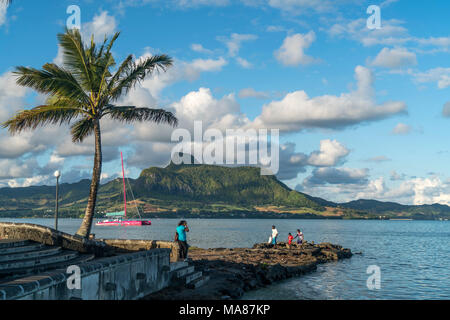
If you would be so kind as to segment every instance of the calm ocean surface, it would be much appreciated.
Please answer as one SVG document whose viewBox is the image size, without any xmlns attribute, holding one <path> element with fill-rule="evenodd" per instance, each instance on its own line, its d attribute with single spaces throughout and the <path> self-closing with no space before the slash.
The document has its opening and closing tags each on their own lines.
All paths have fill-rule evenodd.
<svg viewBox="0 0 450 320">
<path fill-rule="evenodd" d="M 351 259 L 319 266 L 317 272 L 298 278 L 292 279 L 246 294 L 243 299 L 450 299 L 450 221 L 371 221 L 349 220 L 310 220 L 192 219 L 188 221 L 191 231 L 188 235 L 188 241 L 190 245 L 206 248 L 223 247 L 248 247 L 257 242 L 267 242 L 273 223 L 280 233 L 280 240 L 286 240 L 288 232 L 294 233 L 297 228 L 301 228 L 307 241 L 330 242 L 349 248 L 354 252 L 362 252 L 362 255 L 354 255 Z M 154 219 L 151 227 L 93 227 L 93 232 L 99 238 L 146 239 L 172 240 L 178 220 L 168 219 Z M 369 265 L 378 265 L 381 271 L 381 288 L 377 290 L 368 290 L 366 282 L 369 275 L 366 271 Z M 70 233 L 75 233 L 82 221 L 77 219 L 60 219 L 58 229 Z M 0 219 L 0 221 L 25 222 L 53 226 L 53 219 Z"/>
</svg>

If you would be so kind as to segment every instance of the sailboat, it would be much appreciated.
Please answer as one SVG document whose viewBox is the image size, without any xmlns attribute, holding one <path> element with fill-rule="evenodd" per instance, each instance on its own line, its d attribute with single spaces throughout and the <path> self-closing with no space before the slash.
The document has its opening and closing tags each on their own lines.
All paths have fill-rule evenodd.
<svg viewBox="0 0 450 320">
<path fill-rule="evenodd" d="M 97 222 L 95 226 L 147 226 L 151 225 L 151 221 L 142 219 L 136 202 L 130 184 L 129 184 L 132 196 L 135 203 L 138 214 L 141 219 L 127 219 L 127 210 L 126 189 L 124 172 L 124 168 L 123 155 L 121 151 L 122 170 L 123 180 L 124 206 L 124 211 L 107 213 L 106 214 L 107 219 Z"/>
</svg>

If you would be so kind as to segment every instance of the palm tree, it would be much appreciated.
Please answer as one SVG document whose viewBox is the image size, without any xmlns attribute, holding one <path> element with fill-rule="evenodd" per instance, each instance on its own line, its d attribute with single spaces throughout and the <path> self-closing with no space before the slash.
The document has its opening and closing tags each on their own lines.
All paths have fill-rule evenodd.
<svg viewBox="0 0 450 320">
<path fill-rule="evenodd" d="M 119 106 L 113 105 L 120 97 L 126 94 L 138 83 L 155 71 L 164 71 L 172 65 L 172 59 L 166 55 L 157 55 L 137 61 L 130 54 L 113 73 L 113 69 L 116 64 L 111 52 L 112 47 L 120 33 L 116 33 L 110 40 L 105 37 L 104 43 L 97 47 L 92 36 L 90 46 L 85 45 L 78 30 L 74 29 L 58 35 L 59 44 L 63 51 L 63 65 L 59 66 L 53 63 L 46 63 L 41 70 L 21 66 L 16 68 L 17 84 L 22 86 L 31 88 L 42 94 L 47 95 L 46 103 L 31 109 L 18 112 L 15 116 L 2 124 L 2 128 L 7 128 L 12 135 L 27 129 L 33 129 L 50 124 L 71 124 L 71 134 L 73 143 L 81 142 L 87 137 L 93 134 L 95 138 L 95 151 L 93 171 L 89 197 L 82 224 L 76 234 L 85 237 L 89 236 L 91 228 L 100 180 L 102 165 L 102 153 L 100 119 L 106 116 L 112 119 L 127 123 L 138 121 L 149 121 L 157 123 L 165 123 L 175 126 L 179 123 L 177 119 L 172 113 L 162 109 L 140 108 L 132 106 Z"/>
</svg>

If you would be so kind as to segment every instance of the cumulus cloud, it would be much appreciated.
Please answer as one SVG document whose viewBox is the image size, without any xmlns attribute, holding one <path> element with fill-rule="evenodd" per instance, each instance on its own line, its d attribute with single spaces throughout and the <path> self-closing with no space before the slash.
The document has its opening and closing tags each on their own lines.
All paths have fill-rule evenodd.
<svg viewBox="0 0 450 320">
<path fill-rule="evenodd" d="M 356 195 L 357 198 L 364 198 L 377 199 L 387 201 L 399 201 L 401 198 L 405 203 L 417 205 L 438 203 L 450 205 L 450 186 L 448 182 L 443 182 L 439 177 L 421 178 L 414 178 L 403 182 L 396 188 L 388 188 L 383 177 L 378 178 L 378 179 L 371 181 L 365 190 Z"/>
<path fill-rule="evenodd" d="M 404 48 L 395 48 L 391 49 L 384 47 L 379 53 L 371 63 L 374 66 L 389 68 L 401 68 L 409 66 L 416 65 L 417 61 L 416 54 L 411 52 Z"/>
<path fill-rule="evenodd" d="M 320 168 L 314 169 L 312 175 L 308 177 L 304 180 L 303 185 L 306 187 L 328 184 L 336 185 L 347 184 L 353 184 L 360 185 L 367 184 L 368 180 L 368 169 L 337 168 L 333 168 L 329 167 L 327 168 Z"/>
<path fill-rule="evenodd" d="M 398 123 L 394 128 L 392 131 L 392 134 L 399 135 L 404 135 L 409 134 L 412 130 L 411 126 L 407 125 L 403 123 Z"/>
<path fill-rule="evenodd" d="M 308 155 L 304 153 L 295 151 L 296 143 L 290 142 L 280 145 L 280 169 L 277 177 L 282 180 L 288 180 L 296 178 L 299 173 L 305 172 L 308 166 L 317 167 L 328 167 L 337 165 L 344 162 L 345 157 L 349 154 L 349 150 L 339 142 L 335 140 L 327 140 L 329 139 L 320 141 L 320 146 L 318 151 L 313 151 Z"/>
<path fill-rule="evenodd" d="M 394 169 L 392 172 L 391 170 L 390 176 L 390 180 L 394 181 L 398 181 L 403 180 L 406 178 L 406 175 L 402 173 L 403 174 L 397 173 Z"/>
<path fill-rule="evenodd" d="M 81 26 L 81 33 L 85 39 L 90 39 L 91 36 L 94 35 L 95 41 L 103 41 L 105 36 L 111 36 L 115 32 L 117 27 L 117 23 L 115 17 L 109 15 L 107 11 L 103 11 L 99 14 L 95 15 L 92 21 L 86 23 Z"/>
<path fill-rule="evenodd" d="M 315 166 L 333 166 L 337 164 L 341 159 L 347 156 L 350 152 L 346 147 L 336 140 L 331 140 L 327 139 L 320 142 L 320 151 L 313 152 L 308 159 L 308 163 Z"/>
<path fill-rule="evenodd" d="M 309 48 L 316 38 L 314 31 L 311 31 L 306 34 L 300 34 L 300 33 L 289 36 L 285 38 L 281 47 L 274 53 L 277 60 L 281 63 L 286 66 L 297 66 L 301 64 L 304 65 L 310 64 L 316 62 L 316 59 L 310 56 L 306 55 L 304 51 Z"/>
<path fill-rule="evenodd" d="M 368 69 L 358 65 L 355 69 L 355 77 L 357 81 L 357 89 L 348 93 L 344 93 L 339 96 L 327 95 L 310 98 L 305 91 L 297 91 L 289 93 L 280 101 L 273 101 L 263 106 L 262 114 L 253 121 L 252 126 L 259 127 L 278 128 L 283 131 L 292 132 L 299 131 L 310 128 L 329 128 L 338 129 L 366 122 L 374 121 L 386 118 L 401 113 L 405 113 L 407 108 L 405 102 L 395 101 L 390 101 L 379 105 L 375 101 L 373 86 L 373 73 Z"/>
</svg>

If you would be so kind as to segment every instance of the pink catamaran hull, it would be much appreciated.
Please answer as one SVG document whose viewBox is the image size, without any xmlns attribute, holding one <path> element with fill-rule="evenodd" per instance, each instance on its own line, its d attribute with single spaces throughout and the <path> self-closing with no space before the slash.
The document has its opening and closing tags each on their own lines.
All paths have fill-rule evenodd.
<svg viewBox="0 0 450 320">
<path fill-rule="evenodd" d="M 146 226 L 151 225 L 151 221 L 145 220 L 126 220 L 122 221 L 100 221 L 95 224 L 98 226 Z"/>
</svg>

